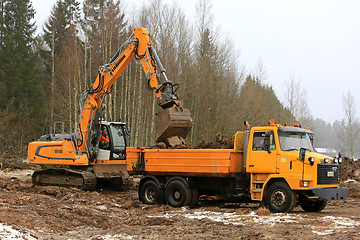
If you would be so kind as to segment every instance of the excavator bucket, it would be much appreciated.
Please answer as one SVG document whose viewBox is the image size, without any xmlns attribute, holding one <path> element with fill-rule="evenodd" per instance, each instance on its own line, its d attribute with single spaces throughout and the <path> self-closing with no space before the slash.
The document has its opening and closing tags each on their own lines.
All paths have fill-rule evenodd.
<svg viewBox="0 0 360 240">
<path fill-rule="evenodd" d="M 171 107 L 164 109 L 156 114 L 158 126 L 157 125 L 158 130 L 156 142 L 165 142 L 169 146 L 173 146 L 185 143 L 184 140 L 193 126 L 193 122 L 190 111 L 181 106 L 175 105 Z"/>
</svg>

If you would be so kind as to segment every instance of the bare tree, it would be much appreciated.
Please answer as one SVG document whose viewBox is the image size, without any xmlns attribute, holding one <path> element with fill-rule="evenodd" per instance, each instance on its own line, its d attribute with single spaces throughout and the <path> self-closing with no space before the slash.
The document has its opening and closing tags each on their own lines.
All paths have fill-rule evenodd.
<svg viewBox="0 0 360 240">
<path fill-rule="evenodd" d="M 284 105 L 288 108 L 290 112 L 296 119 L 298 121 L 302 123 L 308 123 L 311 118 L 310 110 L 309 109 L 306 98 L 307 94 L 306 89 L 302 88 L 300 84 L 300 81 L 296 81 L 293 73 L 289 75 L 289 80 L 285 82 L 285 87 L 286 87 L 284 95 L 285 95 L 285 101 Z"/>
<path fill-rule="evenodd" d="M 198 28 L 198 32 L 201 37 L 204 33 L 205 29 L 211 29 L 212 27 L 213 20 L 212 7 L 212 3 L 211 1 L 203 0 L 199 0 L 196 6 L 196 13 L 198 24 L 197 23 Z"/>
<path fill-rule="evenodd" d="M 264 63 L 261 57 L 257 60 L 257 66 L 256 64 L 255 72 L 256 80 L 261 84 L 265 83 L 264 82 L 267 78 L 267 71 Z"/>
<path fill-rule="evenodd" d="M 358 118 L 356 118 L 356 106 L 355 101 L 353 96 L 349 90 L 346 95 L 343 96 L 343 108 L 345 116 L 341 123 L 342 129 L 340 135 L 343 144 L 342 149 L 347 154 L 352 158 L 359 153 L 360 148 L 358 147 L 358 143 L 360 139 L 360 126 Z"/>
</svg>

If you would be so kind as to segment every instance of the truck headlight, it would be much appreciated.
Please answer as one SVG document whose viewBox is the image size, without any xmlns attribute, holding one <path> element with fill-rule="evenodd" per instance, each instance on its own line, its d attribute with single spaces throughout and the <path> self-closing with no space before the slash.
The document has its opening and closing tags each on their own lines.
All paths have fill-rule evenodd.
<svg viewBox="0 0 360 240">
<path fill-rule="evenodd" d="M 341 163 L 342 163 L 342 158 L 339 158 L 338 162 Z"/>
<path fill-rule="evenodd" d="M 334 163 L 338 164 L 336 163 L 338 163 L 338 159 L 336 158 L 334 159 Z"/>
<path fill-rule="evenodd" d="M 309 187 L 309 181 L 300 181 L 300 187 Z"/>
<path fill-rule="evenodd" d="M 329 158 L 324 158 L 324 162 L 327 163 L 329 163 Z"/>
</svg>

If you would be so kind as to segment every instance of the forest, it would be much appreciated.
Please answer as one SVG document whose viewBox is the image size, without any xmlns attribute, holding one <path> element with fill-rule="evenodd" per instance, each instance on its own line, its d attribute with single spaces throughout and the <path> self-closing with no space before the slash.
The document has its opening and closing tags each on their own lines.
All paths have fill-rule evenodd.
<svg viewBox="0 0 360 240">
<path fill-rule="evenodd" d="M 247 69 L 241 61 L 240 51 L 236 49 L 232 40 L 223 38 L 220 32 L 214 26 L 211 16 L 211 2 L 203 0 L 197 2 L 195 21 L 190 21 L 184 11 L 175 4 L 159 0 L 152 0 L 141 6 L 136 15 L 130 15 L 133 11 L 124 12 L 123 2 L 119 0 L 58 0 L 52 9 L 40 33 L 36 34 L 35 12 L 31 0 L 0 0 L 0 87 L 1 91 L 0 114 L 2 121 L 0 127 L 1 155 L 17 156 L 25 151 L 27 143 L 45 134 L 54 132 L 61 133 L 61 129 L 53 126 L 55 122 L 64 122 L 65 132 L 75 132 L 81 111 L 79 104 L 82 93 L 91 87 L 98 73 L 99 66 L 106 64 L 131 34 L 133 28 L 139 26 L 147 28 L 167 74 L 168 78 L 180 87 L 177 92 L 184 101 L 184 106 L 190 110 L 195 123 L 186 141 L 196 143 L 201 140 L 214 138 L 217 133 L 232 135 L 238 130 L 243 130 L 243 121 L 247 121 L 252 125 L 265 125 L 271 117 L 277 123 L 293 123 L 298 121 L 311 128 L 319 138 L 315 138 L 315 146 L 331 148 L 345 152 L 352 157 L 357 156 L 360 150 L 356 145 L 360 134 L 358 121 L 352 117 L 354 106 L 351 105 L 351 95 L 344 96 L 344 103 L 349 103 L 349 110 L 343 121 L 330 124 L 320 119 L 314 120 L 307 107 L 306 99 L 300 98 L 305 94 L 298 94 L 301 86 L 290 77 L 287 88 L 286 101 L 282 103 L 270 85 L 263 81 L 265 68 L 260 62 L 255 70 Z M 155 143 L 155 114 L 158 110 L 153 93 L 146 88 L 146 77 L 139 62 L 134 60 L 114 85 L 111 93 L 106 96 L 105 120 L 123 120 L 131 130 L 130 146 L 149 146 Z"/>
</svg>

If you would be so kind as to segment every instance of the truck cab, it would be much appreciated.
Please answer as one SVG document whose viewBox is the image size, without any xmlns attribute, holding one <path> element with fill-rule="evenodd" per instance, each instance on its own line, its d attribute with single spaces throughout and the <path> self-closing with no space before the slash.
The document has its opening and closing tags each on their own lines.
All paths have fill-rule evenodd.
<svg viewBox="0 0 360 240">
<path fill-rule="evenodd" d="M 246 172 L 250 173 L 251 179 L 250 191 L 252 200 L 259 201 L 263 201 L 269 205 L 268 207 L 274 211 L 282 211 L 287 208 L 292 209 L 298 200 L 304 209 L 312 211 L 320 211 L 325 207 L 327 200 L 345 200 L 347 196 L 347 188 L 339 188 L 339 164 L 342 158 L 329 158 L 328 156 L 316 153 L 313 147 L 312 140 L 313 132 L 296 124 L 293 126 L 282 126 L 271 121 L 268 126 L 253 127 L 249 132 L 249 137 L 246 158 Z"/>
</svg>

